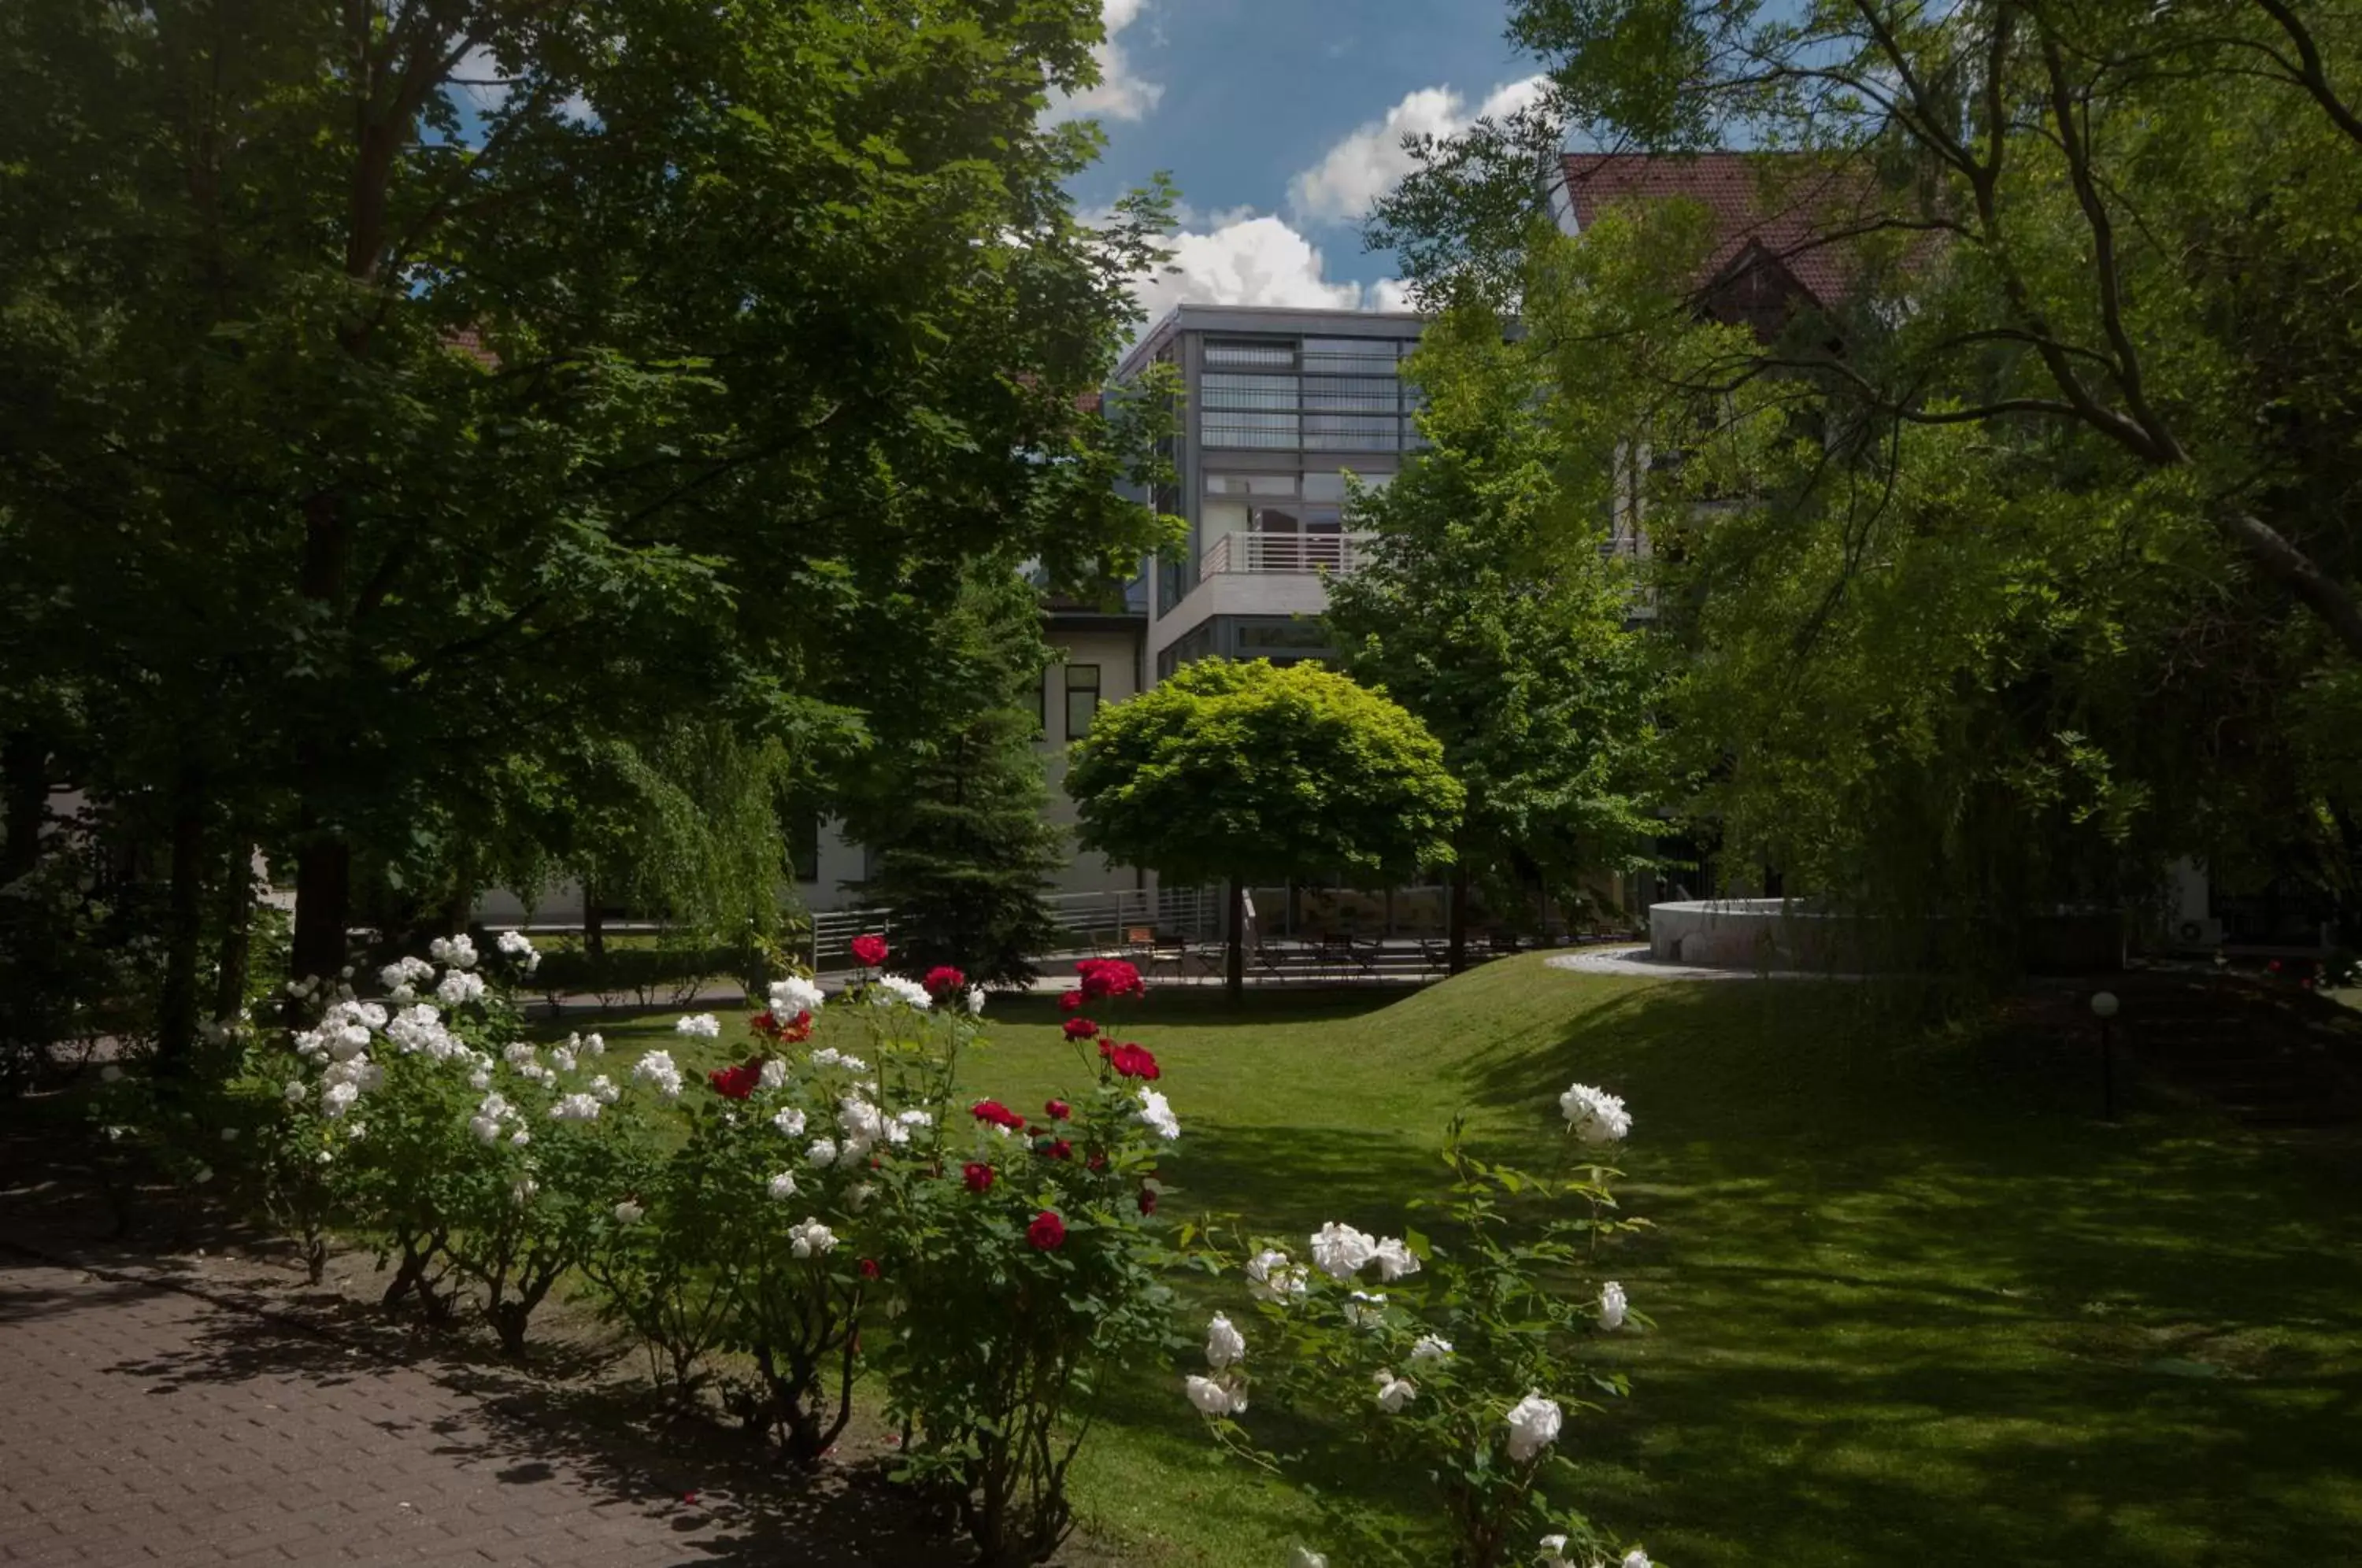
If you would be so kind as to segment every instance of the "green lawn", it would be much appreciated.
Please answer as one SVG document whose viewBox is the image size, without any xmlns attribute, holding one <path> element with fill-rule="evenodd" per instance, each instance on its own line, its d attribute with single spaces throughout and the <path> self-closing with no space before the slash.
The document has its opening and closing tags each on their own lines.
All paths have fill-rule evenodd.
<svg viewBox="0 0 2362 1568">
<path fill-rule="evenodd" d="M 1661 1228 L 1630 1244 L 1614 1267 L 1659 1331 L 1619 1344 L 1635 1386 L 1627 1407 L 1569 1430 L 1594 1517 L 1678 1568 L 1918 1564 L 2322 1565 L 2362 1562 L 2362 1164 L 2354 1140 L 2263 1135 L 2157 1101 L 2114 1128 L 2097 1122 L 2090 1063 L 2002 1040 L 1928 1034 L 1887 1021 L 1859 988 L 1779 983 L 1690 984 L 1571 976 L 1528 957 L 1411 996 L 1255 996 L 1235 1015 L 1209 993 L 1155 994 L 1123 1029 L 1157 1051 L 1184 1131 L 1169 1213 L 1209 1209 L 1300 1232 L 1330 1217 L 1396 1232 L 1405 1198 L 1435 1188 L 1440 1129 L 1463 1110 L 1485 1138 L 1541 1163 L 1557 1135 L 1554 1095 L 1576 1076 L 1626 1095 L 1636 1116 L 1625 1200 Z M 1215 1565 L 1278 1562 L 1308 1518 L 1295 1499 L 1216 1463 L 1174 1386 L 1175 1367 L 1142 1367 L 1118 1394 L 1077 1480 L 1094 1527 L 1131 1562 Z M 1043 1098 L 1079 1071 L 1046 1000 L 995 1001 L 996 1040 L 974 1077 L 1016 1105 Z"/>
</svg>

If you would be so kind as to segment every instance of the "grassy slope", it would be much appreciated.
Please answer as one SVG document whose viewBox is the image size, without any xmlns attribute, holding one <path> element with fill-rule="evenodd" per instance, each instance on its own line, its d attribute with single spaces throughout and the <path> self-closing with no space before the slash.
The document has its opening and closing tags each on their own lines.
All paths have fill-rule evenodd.
<svg viewBox="0 0 2362 1568">
<path fill-rule="evenodd" d="M 1615 1265 L 1660 1332 L 1619 1346 L 1637 1385 L 1629 1407 L 1569 1431 L 1594 1517 L 1680 1567 L 2069 1564 L 2183 1565 L 2362 1562 L 2362 1222 L 2351 1144 L 2289 1143 L 2159 1107 L 2111 1129 L 2093 1120 L 2090 1064 L 1882 1025 L 1849 988 L 1759 983 L 1686 985 L 1570 976 L 1528 959 L 1501 963 L 1413 997 L 1336 1000 L 1306 994 L 1254 999 L 1241 1018 L 1207 995 L 1161 995 L 1124 1031 L 1157 1049 L 1186 1136 L 1172 1167 L 1175 1211 L 1246 1212 L 1258 1225 L 1303 1232 L 1328 1217 L 1398 1231 L 1403 1198 L 1432 1187 L 1440 1128 L 1456 1110 L 1540 1162 L 1555 1134 L 1553 1096 L 1574 1076 L 1626 1094 L 1636 1114 L 1626 1201 L 1660 1225 Z M 1143 1367 L 1120 1389 L 1076 1482 L 1086 1509 L 1132 1561 L 1208 1565 L 1275 1562 L 1308 1518 L 1296 1500 L 1211 1462 L 1165 1367 Z M 1078 1073 L 1046 1002 L 995 1003 L 996 1043 L 976 1079 L 1022 1109 Z"/>
</svg>

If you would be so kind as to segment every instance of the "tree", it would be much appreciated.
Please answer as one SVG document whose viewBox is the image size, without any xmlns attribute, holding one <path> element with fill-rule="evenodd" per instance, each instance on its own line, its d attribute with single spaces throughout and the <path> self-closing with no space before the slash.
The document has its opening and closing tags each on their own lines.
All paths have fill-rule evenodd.
<svg viewBox="0 0 2362 1568">
<path fill-rule="evenodd" d="M 1098 13 L 1081 0 L 981 9 L 952 0 L 865 11 L 821 0 L 762 0 L 719 14 L 674 5 L 116 3 L 30 0 L 0 10 L 0 523 L 30 631 L 0 642 L 0 698 L 63 682 L 91 747 L 11 734 L 11 754 L 47 756 L 137 834 L 171 845 L 168 1045 L 190 1034 L 196 911 L 256 844 L 294 872 L 298 971 L 341 966 L 355 889 L 387 877 L 462 887 L 502 784 L 551 757 L 655 744 L 676 713 L 787 745 L 862 716 L 874 694 L 847 701 L 871 608 L 891 600 L 933 616 L 966 560 L 1016 552 L 1082 591 L 1127 574 L 1160 526 L 1111 482 L 1148 464 L 1139 421 L 1092 404 L 1135 314 L 1127 284 L 1154 257 L 1161 198 L 1152 193 L 1099 229 L 1078 219 L 1064 187 L 1099 145 L 1089 126 L 1043 127 L 1044 94 L 1089 82 Z"/>
<path fill-rule="evenodd" d="M 1628 627 L 1639 589 L 1624 563 L 1604 553 L 1617 464 L 1593 460 L 1571 437 L 1574 415 L 1551 399 L 1550 365 L 1529 339 L 1509 340 L 1494 311 L 1471 303 L 1432 320 L 1406 373 L 1425 396 L 1418 425 L 1429 443 L 1385 489 L 1355 491 L 1353 525 L 1376 533 L 1366 566 L 1331 585 L 1329 613 L 1352 675 L 1398 701 L 1440 740 L 1446 765 L 1465 791 L 1449 918 L 1449 968 L 1465 966 L 1468 889 L 1473 875 L 1507 888 L 1531 872 L 1570 892 L 1582 871 L 1641 864 L 1660 824 L 1649 812 L 1656 685 L 1644 637 Z"/>
<path fill-rule="evenodd" d="M 1227 982 L 1233 1001 L 1243 988 L 1243 890 L 1249 878 L 1304 878 L 1338 874 L 1370 884 L 1450 862 L 1464 792 L 1445 768 L 1440 743 L 1396 702 L 1317 666 L 1203 659 L 1145 692 L 1099 713 L 1087 738 L 1075 744 L 1065 786 L 1076 802 L 1083 845 L 1185 883 L 1230 882 Z"/>
<path fill-rule="evenodd" d="M 940 964 L 959 967 L 977 984 L 1024 985 L 1036 976 L 1032 957 L 1054 946 L 1060 930 L 1043 897 L 1062 857 L 1063 834 L 1043 817 L 1047 801 L 1036 706 L 1049 651 L 1041 638 L 1037 593 L 1016 571 L 988 563 L 962 594 L 960 608 L 921 649 L 903 649 L 897 664 L 920 652 L 937 669 L 936 700 L 902 709 L 845 795 L 847 829 L 875 857 L 862 893 L 892 910 L 900 961 L 922 971 Z"/>
</svg>

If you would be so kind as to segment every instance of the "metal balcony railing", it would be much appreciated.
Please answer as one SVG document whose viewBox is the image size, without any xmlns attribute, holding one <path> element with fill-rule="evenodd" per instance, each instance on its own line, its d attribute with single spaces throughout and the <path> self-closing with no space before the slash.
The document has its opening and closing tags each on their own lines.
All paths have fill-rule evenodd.
<svg viewBox="0 0 2362 1568">
<path fill-rule="evenodd" d="M 1232 532 L 1220 535 L 1200 559 L 1200 578 L 1232 573 L 1313 575 L 1326 573 L 1344 576 L 1357 570 L 1366 558 L 1375 536 L 1364 533 L 1300 534 Z"/>
</svg>

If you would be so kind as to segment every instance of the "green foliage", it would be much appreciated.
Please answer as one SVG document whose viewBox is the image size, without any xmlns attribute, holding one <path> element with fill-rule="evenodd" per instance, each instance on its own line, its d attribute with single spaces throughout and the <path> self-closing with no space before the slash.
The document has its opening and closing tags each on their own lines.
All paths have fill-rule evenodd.
<svg viewBox="0 0 2362 1568">
<path fill-rule="evenodd" d="M 1549 890 L 1569 894 L 1583 871 L 1632 868 L 1648 855 L 1659 825 L 1650 812 L 1657 685 L 1644 637 L 1627 626 L 1639 590 L 1622 562 L 1602 556 L 1608 540 L 1597 519 L 1613 514 L 1616 469 L 1571 438 L 1578 414 L 1549 399 L 1551 365 L 1529 338 L 1506 342 L 1501 321 L 1488 310 L 1462 305 L 1432 321 L 1406 372 L 1425 396 L 1418 425 L 1430 444 L 1384 490 L 1357 490 L 1351 508 L 1355 525 L 1377 534 L 1365 567 L 1331 585 L 1329 614 L 1353 677 L 1402 704 L 1435 734 L 1467 801 L 1457 839 L 1461 863 L 1508 888 L 1538 875 Z"/>
<path fill-rule="evenodd" d="M 902 965 L 913 975 L 946 964 L 989 986 L 1023 986 L 1035 977 L 1032 956 L 1054 945 L 1059 929 L 1042 896 L 1063 856 L 1064 833 L 1045 820 L 1048 793 L 1039 752 L 1037 710 L 1048 650 L 1041 639 L 1037 594 L 1017 573 L 998 569 L 969 583 L 933 638 L 896 637 L 895 665 L 922 657 L 933 667 L 933 686 L 913 685 L 931 699 L 899 712 L 846 792 L 845 828 L 875 858 L 861 896 L 891 910 Z"/>
<path fill-rule="evenodd" d="M 1176 882 L 1341 875 L 1369 884 L 1449 860 L 1463 792 L 1445 769 L 1441 745 L 1404 708 L 1338 674 L 1312 666 L 1208 659 L 1195 662 L 1146 692 L 1100 712 L 1088 737 L 1074 745 L 1065 786 L 1078 805 L 1082 843 L 1120 862 L 1152 867 Z"/>
</svg>

